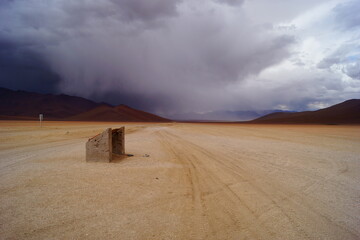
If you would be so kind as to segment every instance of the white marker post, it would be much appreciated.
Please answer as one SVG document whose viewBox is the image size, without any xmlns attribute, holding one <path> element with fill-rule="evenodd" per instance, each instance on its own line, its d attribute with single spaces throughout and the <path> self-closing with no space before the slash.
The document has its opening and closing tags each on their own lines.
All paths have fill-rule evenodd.
<svg viewBox="0 0 360 240">
<path fill-rule="evenodd" d="M 40 126 L 41 127 L 42 127 L 43 115 L 44 114 L 39 114 Z"/>
</svg>

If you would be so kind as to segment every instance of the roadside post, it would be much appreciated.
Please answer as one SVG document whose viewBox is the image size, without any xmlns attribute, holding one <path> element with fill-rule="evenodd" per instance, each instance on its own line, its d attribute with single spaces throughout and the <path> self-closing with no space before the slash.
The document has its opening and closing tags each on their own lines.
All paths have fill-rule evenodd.
<svg viewBox="0 0 360 240">
<path fill-rule="evenodd" d="M 43 114 L 39 114 L 40 126 L 40 128 L 42 128 Z"/>
</svg>

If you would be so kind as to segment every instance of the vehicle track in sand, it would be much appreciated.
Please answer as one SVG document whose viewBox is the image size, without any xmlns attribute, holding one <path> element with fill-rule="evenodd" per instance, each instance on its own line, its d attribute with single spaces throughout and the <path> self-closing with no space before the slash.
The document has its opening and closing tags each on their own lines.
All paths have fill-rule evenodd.
<svg viewBox="0 0 360 240">
<path fill-rule="evenodd" d="M 54 123 L 40 130 L 36 127 L 1 123 L 6 126 L 0 133 L 6 141 L 0 142 L 0 238 L 5 239 L 47 239 L 51 238 L 74 239 L 251 239 L 275 240 L 290 239 L 360 239 L 360 148 L 360 128 L 356 126 L 275 126 L 227 124 L 126 124 L 126 152 L 135 156 L 108 163 L 85 163 L 85 140 L 104 128 L 122 125 L 121 123 Z"/>
<path fill-rule="evenodd" d="M 249 227 L 240 222 L 249 223 L 253 222 L 257 215 L 245 204 L 242 201 L 236 193 L 214 173 L 214 169 L 210 169 L 208 164 L 204 164 L 204 162 L 213 161 L 217 156 L 209 154 L 193 144 L 166 131 L 158 133 L 165 143 L 168 149 L 173 153 L 175 158 L 183 164 L 184 168 L 191 172 L 188 174 L 192 190 L 192 196 L 195 201 L 194 205 L 198 218 L 192 220 L 196 223 L 203 221 L 208 222 L 212 236 L 216 239 L 220 236 L 224 236 L 224 232 L 230 232 L 234 235 L 234 231 L 240 231 Z M 257 239 L 259 231 L 249 228 L 245 236 Z M 245 212 L 248 219 L 244 219 L 239 209 L 241 209 Z M 210 195 L 212 199 L 205 199 Z M 199 179 L 203 180 L 200 183 Z M 204 236 L 208 238 L 209 236 Z"/>
<path fill-rule="evenodd" d="M 161 141 L 184 166 L 188 170 L 193 191 L 192 195 L 196 199 L 195 206 L 205 218 L 201 219 L 209 222 L 210 230 L 213 236 L 223 236 L 227 232 L 235 232 L 243 227 L 249 231 L 244 235 L 238 233 L 238 237 L 248 237 L 252 239 L 261 239 L 268 236 L 282 235 L 274 232 L 273 227 L 265 220 L 275 213 L 284 223 L 290 232 L 294 233 L 293 238 L 304 239 L 311 239 L 317 232 L 307 230 L 303 227 L 304 221 L 313 223 L 315 227 L 320 222 L 325 229 L 331 226 L 335 233 L 340 233 L 342 237 L 347 234 L 347 239 L 356 239 L 360 232 L 355 228 L 350 228 L 332 218 L 331 209 L 325 211 L 320 209 L 301 193 L 291 190 L 286 185 L 280 184 L 270 178 L 266 174 L 253 176 L 249 170 L 241 166 L 241 161 L 236 157 L 234 149 L 228 149 L 224 152 L 204 148 L 186 139 L 187 134 L 177 132 L 172 129 L 157 133 L 162 140 Z M 310 186 L 327 182 L 337 174 L 324 178 L 305 173 L 290 171 L 284 167 L 277 166 L 265 160 L 261 161 L 257 158 L 251 157 L 245 161 L 264 164 L 268 167 L 279 172 L 285 172 L 315 180 Z M 253 195 L 265 202 L 262 206 L 257 205 L 253 207 L 243 198 L 243 194 L 233 190 L 232 187 L 240 183 L 245 183 L 254 191 Z M 210 195 L 215 196 L 214 205 L 210 204 L 212 200 L 206 200 Z M 220 218 L 213 215 L 219 209 L 223 213 Z M 226 218 L 230 218 L 232 222 L 226 226 Z M 254 226 L 244 224 L 250 222 L 257 222 Z M 231 179 L 230 183 L 224 182 L 224 178 Z M 348 215 L 346 216 L 356 221 L 354 216 Z M 262 184 L 258 184 L 260 178 Z M 296 212 L 292 209 L 300 209 Z M 264 186 L 264 182 L 269 183 Z M 261 219 L 266 221 L 258 221 Z"/>
</svg>

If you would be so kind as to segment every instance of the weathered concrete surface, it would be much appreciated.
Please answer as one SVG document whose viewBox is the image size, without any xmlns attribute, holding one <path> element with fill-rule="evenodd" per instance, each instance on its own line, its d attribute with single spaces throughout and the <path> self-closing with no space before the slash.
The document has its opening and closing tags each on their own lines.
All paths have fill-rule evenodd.
<svg viewBox="0 0 360 240">
<path fill-rule="evenodd" d="M 125 153 L 125 127 L 120 127 L 122 128 L 113 129 L 112 132 L 112 153 L 115 154 L 120 155 L 124 155 Z"/>
<path fill-rule="evenodd" d="M 111 162 L 113 154 L 118 155 L 125 155 L 125 127 L 120 128 L 114 129 L 108 128 L 102 133 L 92 138 L 90 138 L 86 144 L 86 162 Z"/>
<path fill-rule="evenodd" d="M 86 144 L 86 161 L 89 162 L 110 162 L 112 158 L 112 138 L 112 132 L 111 128 L 108 128 L 102 133 L 88 140 Z"/>
</svg>

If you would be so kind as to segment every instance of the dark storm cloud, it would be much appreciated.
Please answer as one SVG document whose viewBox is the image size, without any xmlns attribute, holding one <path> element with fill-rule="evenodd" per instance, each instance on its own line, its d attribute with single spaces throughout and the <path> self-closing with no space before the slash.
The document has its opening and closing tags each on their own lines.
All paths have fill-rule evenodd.
<svg viewBox="0 0 360 240">
<path fill-rule="evenodd" d="M 2 87 L 6 87 L 14 89 L 22 89 L 40 92 L 55 92 L 59 91 L 58 86 L 60 79 L 59 75 L 52 70 L 49 66 L 50 62 L 46 61 L 47 56 L 46 49 L 54 47 L 62 51 L 68 51 L 60 46 L 64 41 L 76 39 L 81 41 L 90 36 L 101 33 L 96 33 L 98 27 L 97 24 L 110 18 L 115 21 L 155 21 L 167 16 L 176 15 L 176 5 L 178 1 L 163 1 L 159 0 L 149 1 L 140 0 L 136 1 L 124 0 L 68 2 L 64 1 L 54 2 L 55 1 L 43 2 L 14 0 L 10 1 L 1 2 L 0 9 L 0 19 L 2 23 L 0 30 L 0 83 Z M 106 97 L 105 99 L 114 102 L 118 100 L 126 101 L 125 97 L 119 98 L 114 97 L 113 99 Z M 130 97 L 128 101 L 133 102 L 134 98 L 126 94 L 122 94 Z M 87 94 L 78 93 L 82 96 Z M 60 72 L 56 68 L 55 72 Z M 76 54 L 76 51 L 70 54 Z M 94 19 L 95 23 L 91 23 Z"/>
<path fill-rule="evenodd" d="M 290 55 L 289 48 L 296 40 L 284 32 L 276 31 L 272 24 L 258 24 L 247 16 L 243 8 L 246 1 L 231 1 L 151 0 L 110 0 L 58 1 L 14 0 L 0 7 L 0 38 L 12 47 L 2 47 L 12 54 L 2 54 L 3 62 L 13 66 L 24 66 L 23 61 L 30 62 L 33 69 L 45 74 L 40 79 L 45 79 L 48 73 L 49 82 L 30 85 L 48 86 L 49 90 L 57 86 L 59 91 L 117 104 L 122 103 L 139 107 L 146 110 L 169 111 L 173 109 L 188 111 L 206 111 L 223 108 L 237 107 L 242 93 L 229 94 L 228 90 L 233 83 L 242 82 L 250 76 L 255 76 L 268 67 L 279 63 Z M 18 72 L 23 72 L 22 77 L 6 77 L 20 87 L 21 81 L 15 79 L 24 79 L 25 89 L 30 75 L 24 68 L 18 68 Z M 59 83 L 57 76 L 62 79 Z"/>
<path fill-rule="evenodd" d="M 112 104 L 116 105 L 120 103 L 125 104 L 130 104 L 132 107 L 140 109 L 154 109 L 154 105 L 158 109 L 163 109 L 170 105 L 176 105 L 176 102 L 168 102 L 172 100 L 165 95 L 163 96 L 159 95 L 153 96 L 155 95 L 150 95 L 131 93 L 121 92 L 119 95 L 119 89 L 114 90 L 110 90 L 105 93 L 107 94 L 97 93 L 93 93 L 89 98 L 95 101 L 100 102 L 112 103 Z M 166 99 L 166 101 L 163 100 Z"/>
<path fill-rule="evenodd" d="M 66 21 L 76 25 L 87 24 L 92 21 L 106 20 L 109 18 L 116 21 L 120 20 L 128 22 L 135 21 L 140 21 L 147 23 L 160 19 L 175 16 L 177 13 L 177 4 L 181 2 L 181 0 L 154 0 L 150 1 L 146 0 L 107 0 L 99 1 L 87 0 L 85 1 L 79 1 L 67 2 L 63 1 L 59 6 L 67 18 Z"/>
<path fill-rule="evenodd" d="M 48 93 L 53 93 L 57 92 L 57 85 L 60 80 L 59 76 L 51 70 L 45 61 L 37 54 L 28 50 L 24 50 L 13 44 L 0 39 L 0 86 L 13 89 L 24 89 L 37 92 Z"/>
<path fill-rule="evenodd" d="M 176 15 L 176 5 L 182 0 L 170 0 L 166 1 L 162 0 L 151 0 L 153 1 L 145 0 L 136 0 L 138 1 L 130 0 L 112 0 L 112 2 L 120 7 L 122 15 L 130 19 L 141 19 L 145 21 L 149 20 L 153 20 L 158 18 L 171 16 Z"/>
</svg>

